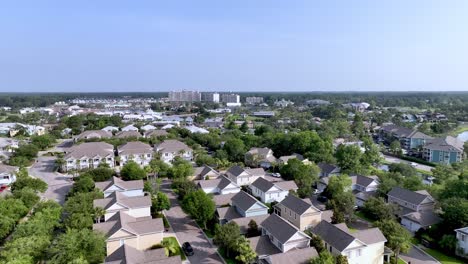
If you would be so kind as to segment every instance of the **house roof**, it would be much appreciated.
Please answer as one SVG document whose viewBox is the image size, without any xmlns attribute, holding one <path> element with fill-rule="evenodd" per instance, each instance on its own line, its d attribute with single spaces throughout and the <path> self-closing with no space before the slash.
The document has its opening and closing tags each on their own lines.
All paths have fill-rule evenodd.
<svg viewBox="0 0 468 264">
<path fill-rule="evenodd" d="M 223 176 L 221 176 L 216 179 L 208 180 L 199 180 L 195 182 L 203 189 L 208 188 L 212 188 L 216 187 L 222 190 L 228 186 L 228 185 L 232 184 L 236 186 L 238 185 L 236 184 L 227 178 Z"/>
<path fill-rule="evenodd" d="M 228 193 L 230 194 L 225 194 L 215 195 L 212 197 L 214 202 L 216 203 L 214 204 L 218 207 L 230 204 L 232 199 L 232 197 L 237 193 Z"/>
<path fill-rule="evenodd" d="M 164 232 L 164 227 L 163 222 L 161 218 L 142 217 L 138 218 L 133 217 L 124 212 L 119 211 L 106 221 L 106 222 L 94 224 L 93 226 L 93 230 L 100 231 L 107 237 L 111 236 L 118 231 L 122 229 L 135 235 L 141 235 L 153 233 Z"/>
<path fill-rule="evenodd" d="M 192 149 L 182 142 L 177 140 L 164 140 L 164 141 L 158 144 L 156 148 L 159 150 L 157 151 L 166 152 L 178 152 L 182 150 L 187 151 L 191 151 Z"/>
<path fill-rule="evenodd" d="M 284 253 L 272 254 L 274 255 L 269 256 L 269 263 L 274 264 L 292 263 L 299 264 L 305 264 L 309 263 L 311 258 L 318 257 L 319 255 L 315 248 L 311 247 L 306 247 L 308 248 L 294 249 Z"/>
<path fill-rule="evenodd" d="M 279 157 L 279 160 L 283 162 L 283 163 L 287 163 L 289 161 L 287 160 L 293 159 L 297 159 L 301 161 L 305 159 L 304 158 L 302 155 L 294 153 L 294 154 L 287 156 L 283 156 Z"/>
<path fill-rule="evenodd" d="M 229 221 L 233 219 L 240 218 L 242 217 L 237 211 L 234 207 L 230 206 L 228 207 L 221 207 L 216 209 L 216 213 L 219 219 L 224 219 L 227 221 Z"/>
<path fill-rule="evenodd" d="M 83 132 L 75 138 L 79 139 L 96 138 L 108 138 L 112 137 L 112 133 L 102 130 L 88 130 Z"/>
<path fill-rule="evenodd" d="M 71 158 L 76 159 L 80 159 L 84 157 L 92 158 L 98 156 L 102 158 L 110 156 L 114 157 L 114 147 L 110 144 L 103 142 L 88 142 L 72 146 L 64 157 L 65 160 Z"/>
<path fill-rule="evenodd" d="M 237 165 L 234 166 L 230 167 L 227 171 L 227 172 L 225 173 L 230 174 L 234 176 L 237 177 L 246 171 L 241 167 Z"/>
<path fill-rule="evenodd" d="M 118 147 L 118 151 L 119 155 L 127 155 L 144 154 L 148 154 L 153 153 L 153 148 L 148 144 L 138 141 L 134 141 L 132 142 L 128 142 Z"/>
<path fill-rule="evenodd" d="M 312 205 L 297 197 L 293 195 L 288 195 L 278 204 L 280 204 L 286 207 L 299 215 L 301 215 L 306 212 L 309 208 L 313 208 L 317 212 L 321 211 L 319 210 Z"/>
<path fill-rule="evenodd" d="M 349 176 L 355 178 L 355 184 L 366 187 L 368 186 L 375 181 L 379 180 L 377 176 L 372 176 L 354 175 Z"/>
<path fill-rule="evenodd" d="M 138 138 L 142 136 L 141 135 L 140 132 L 131 130 L 129 131 L 121 131 L 117 133 L 116 133 L 115 137 L 120 138 L 125 138 L 134 137 Z"/>
<path fill-rule="evenodd" d="M 334 170 L 338 168 L 338 167 L 332 164 L 320 162 L 320 163 L 317 164 L 323 174 L 327 174 L 327 175 L 334 171 Z"/>
<path fill-rule="evenodd" d="M 96 181 L 95 186 L 102 191 L 106 190 L 113 185 L 115 185 L 120 188 L 124 190 L 128 190 L 143 189 L 143 181 L 141 180 L 124 181 L 121 179 L 117 177 L 113 176 L 110 180 L 103 182 L 97 182 Z"/>
<path fill-rule="evenodd" d="M 231 222 L 235 222 L 239 227 L 242 234 L 243 234 L 247 233 L 248 225 L 251 220 L 254 220 L 257 224 L 258 227 L 261 227 L 265 219 L 270 215 L 266 214 L 268 215 L 261 215 L 257 216 L 245 217 L 238 218 L 231 220 Z"/>
<path fill-rule="evenodd" d="M 203 177 L 207 175 L 208 173 L 213 172 L 218 176 L 220 175 L 220 173 L 211 167 L 206 165 L 201 166 L 203 167 L 197 167 L 196 166 L 194 175 L 197 176 L 199 176 L 203 178 Z"/>
<path fill-rule="evenodd" d="M 143 196 L 129 197 L 119 192 L 114 192 L 107 197 L 108 198 L 101 199 L 97 199 L 93 201 L 93 205 L 96 209 L 96 207 L 100 207 L 106 210 L 116 203 L 121 204 L 121 205 L 130 209 L 146 207 L 150 207 L 151 205 L 151 197 L 149 196 Z"/>
<path fill-rule="evenodd" d="M 232 197 L 232 205 L 235 206 L 244 211 L 246 211 L 251 208 L 254 204 L 259 204 L 264 207 L 268 207 L 256 199 L 254 197 L 243 191 L 239 191 L 236 195 Z"/>
<path fill-rule="evenodd" d="M 298 232 L 302 233 L 304 236 L 308 237 L 308 236 L 300 231 L 294 226 L 279 216 L 275 214 L 271 214 L 268 218 L 263 221 L 262 226 L 265 229 L 271 234 L 282 244 L 286 242 Z"/>
<path fill-rule="evenodd" d="M 280 181 L 273 183 L 280 188 L 286 191 L 293 190 L 297 190 L 298 188 L 298 187 L 294 181 Z"/>
<path fill-rule="evenodd" d="M 262 168 L 248 168 L 244 170 L 249 174 L 253 176 L 264 176 L 265 174 L 265 170 Z"/>
<path fill-rule="evenodd" d="M 381 130 L 385 131 L 385 132 L 394 134 L 395 135 L 400 138 L 402 137 L 409 138 L 418 138 L 429 139 L 433 138 L 419 131 L 404 127 L 402 127 L 394 125 L 387 125 L 382 127 L 381 126 Z"/>
<path fill-rule="evenodd" d="M 395 187 L 386 195 L 390 196 L 409 202 L 409 203 L 418 205 L 422 203 L 426 198 L 433 200 L 433 199 L 427 192 L 425 193 L 415 192 L 399 187 Z"/>
<path fill-rule="evenodd" d="M 144 136 L 147 137 L 154 137 L 165 136 L 169 134 L 167 131 L 163 130 L 156 130 L 152 129 L 154 130 L 149 130 L 144 133 Z"/>
<path fill-rule="evenodd" d="M 370 228 L 368 229 L 360 230 L 352 234 L 354 237 L 368 245 L 376 243 L 385 242 L 387 241 L 385 237 L 379 228 Z"/>
<path fill-rule="evenodd" d="M 252 187 L 253 186 L 265 193 L 269 191 L 269 190 L 275 186 L 275 184 L 261 177 L 260 177 L 252 183 Z"/>
<path fill-rule="evenodd" d="M 277 247 L 272 244 L 268 236 L 264 235 L 265 236 L 259 236 L 247 238 L 249 242 L 251 248 L 256 252 L 258 256 L 265 256 L 282 253 L 281 252 Z M 287 262 L 285 263 L 289 263 L 291 262 Z"/>
<path fill-rule="evenodd" d="M 439 223 L 442 219 L 435 213 L 431 211 L 427 211 L 423 212 L 413 212 L 402 216 L 402 218 L 405 218 L 411 221 L 419 224 L 423 227 L 431 226 L 432 225 Z"/>
<path fill-rule="evenodd" d="M 0 164 L 0 174 L 4 174 L 5 173 L 10 174 L 17 171 L 19 168 L 15 166 L 11 166 L 3 164 Z"/>
<path fill-rule="evenodd" d="M 460 232 L 468 235 L 468 227 L 462 227 L 464 228 L 455 229 L 454 231 L 456 232 Z"/>
<path fill-rule="evenodd" d="M 464 146 L 464 142 L 461 141 L 454 137 L 450 136 L 447 136 L 443 138 L 436 138 L 428 141 L 424 148 L 434 150 L 439 150 L 449 152 L 455 152 L 453 151 L 459 152 L 463 152 Z"/>
<path fill-rule="evenodd" d="M 181 260 L 179 256 L 167 257 L 165 253 L 165 248 L 160 248 L 158 249 L 141 251 L 127 244 L 123 244 L 112 253 L 105 258 L 104 264 L 156 264 L 163 263 L 172 264 L 181 263 Z"/>
</svg>

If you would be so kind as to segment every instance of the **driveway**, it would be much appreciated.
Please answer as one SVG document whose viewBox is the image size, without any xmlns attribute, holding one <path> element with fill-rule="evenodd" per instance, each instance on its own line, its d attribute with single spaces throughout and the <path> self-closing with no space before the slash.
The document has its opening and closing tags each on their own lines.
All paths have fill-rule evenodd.
<svg viewBox="0 0 468 264">
<path fill-rule="evenodd" d="M 72 184 L 71 177 L 67 175 L 63 175 L 59 173 L 55 172 L 55 157 L 45 156 L 41 156 L 37 158 L 37 161 L 29 169 L 29 175 L 44 180 L 48 184 L 48 188 L 44 194 L 42 194 L 43 198 L 57 201 L 61 204 L 63 204 L 65 200 L 66 194 L 71 190 Z"/>
<path fill-rule="evenodd" d="M 418 169 L 430 172 L 431 171 L 433 167 L 422 164 L 421 164 L 414 162 L 407 161 L 399 158 L 386 155 L 383 155 L 385 160 L 390 163 L 401 163 L 412 164 L 416 164 L 413 166 L 417 169 Z"/>
<path fill-rule="evenodd" d="M 195 255 L 187 257 L 189 261 L 194 264 L 203 263 L 215 264 L 216 263 L 224 263 L 216 252 L 217 248 L 211 245 L 201 230 L 194 221 L 184 213 L 177 200 L 175 195 L 170 188 L 170 182 L 164 181 L 160 190 L 167 194 L 171 202 L 171 208 L 165 214 L 177 238 L 180 243 L 188 242 L 192 245 Z"/>
<path fill-rule="evenodd" d="M 420 249 L 413 245 L 409 252 L 400 254 L 400 257 L 408 263 L 415 264 L 440 264 L 440 262 L 436 260 L 426 253 Z"/>
</svg>

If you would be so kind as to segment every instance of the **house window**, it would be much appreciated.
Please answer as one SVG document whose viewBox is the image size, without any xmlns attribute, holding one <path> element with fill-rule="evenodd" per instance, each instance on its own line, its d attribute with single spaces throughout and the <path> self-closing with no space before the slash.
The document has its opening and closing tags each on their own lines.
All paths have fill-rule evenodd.
<svg viewBox="0 0 468 264">
<path fill-rule="evenodd" d="M 169 155 L 169 153 L 164 153 L 164 156 L 168 157 Z"/>
<path fill-rule="evenodd" d="M 353 252 L 349 251 L 345 253 L 347 254 L 346 255 L 348 259 L 352 257 L 352 253 Z"/>
<path fill-rule="evenodd" d="M 464 243 L 465 239 L 465 235 L 462 234 L 461 237 L 461 239 Z"/>
<path fill-rule="evenodd" d="M 358 249 L 356 253 L 357 258 L 358 257 L 361 256 L 361 249 Z"/>
</svg>

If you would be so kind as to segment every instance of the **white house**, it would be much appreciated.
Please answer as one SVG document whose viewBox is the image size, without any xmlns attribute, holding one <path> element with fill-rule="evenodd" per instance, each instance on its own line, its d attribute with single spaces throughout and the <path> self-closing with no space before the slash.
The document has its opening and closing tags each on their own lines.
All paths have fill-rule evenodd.
<svg viewBox="0 0 468 264">
<path fill-rule="evenodd" d="M 144 196 L 143 187 L 143 181 L 141 180 L 124 181 L 116 177 L 112 177 L 110 180 L 102 182 L 95 182 L 95 186 L 104 193 L 104 197 L 108 197 L 110 195 L 114 192 L 120 192 L 126 196 L 130 197 L 139 196 Z"/>
<path fill-rule="evenodd" d="M 139 129 L 133 125 L 129 125 L 124 127 L 123 126 L 122 131 L 139 131 Z"/>
<path fill-rule="evenodd" d="M 277 202 L 281 202 L 288 194 L 290 190 L 296 191 L 298 188 L 294 181 L 276 182 L 274 183 L 260 177 L 252 183 L 249 187 L 253 195 L 260 198 L 262 202 L 266 203 Z"/>
<path fill-rule="evenodd" d="M 94 208 L 101 208 L 105 210 L 104 221 L 106 221 L 110 218 L 115 214 L 120 211 L 124 212 L 133 217 L 151 217 L 151 196 L 138 196 L 128 197 L 121 192 L 114 192 L 105 198 L 93 200 L 93 204 Z"/>
<path fill-rule="evenodd" d="M 115 131 L 119 131 L 119 128 L 114 126 L 107 126 L 101 129 L 101 130 L 109 132 L 111 132 L 111 133 Z"/>
<path fill-rule="evenodd" d="M 164 141 L 156 145 L 155 144 L 155 148 L 156 152 L 160 153 L 161 157 L 161 158 L 164 162 L 169 163 L 173 161 L 175 157 L 179 157 L 183 159 L 188 161 L 192 161 L 193 157 L 193 150 L 184 143 L 177 140 L 164 140 Z"/>
<path fill-rule="evenodd" d="M 108 164 L 111 168 L 114 167 L 114 149 L 112 145 L 107 143 L 101 142 L 89 142 L 73 146 L 64 156 L 65 163 L 62 167 L 63 171 L 68 171 L 74 169 L 80 170 L 96 168 L 102 163 Z"/>
<path fill-rule="evenodd" d="M 202 180 L 196 181 L 197 186 L 205 192 L 205 193 L 210 194 L 223 194 L 236 193 L 240 192 L 241 188 L 236 184 L 227 178 L 223 176 L 219 177 L 220 178 L 209 180 Z"/>
<path fill-rule="evenodd" d="M 243 191 L 241 191 L 237 193 L 237 194 L 233 196 L 231 201 L 232 203 L 232 207 L 234 207 L 239 214 L 243 217 L 249 217 L 263 215 L 267 215 L 268 213 L 268 207 L 247 193 Z"/>
<path fill-rule="evenodd" d="M 456 229 L 455 232 L 456 232 L 457 244 L 456 254 L 459 256 L 467 258 L 468 256 L 468 227 L 463 227 L 465 228 Z"/>
<path fill-rule="evenodd" d="M 412 212 L 401 216 L 401 224 L 407 229 L 412 232 L 417 232 L 420 228 L 424 229 L 428 228 L 433 225 L 440 223 L 442 220 L 437 214 L 431 211 L 423 211 L 421 212 Z"/>
<path fill-rule="evenodd" d="M 276 214 L 272 214 L 262 222 L 262 235 L 268 237 L 271 243 L 283 253 L 287 252 L 294 249 L 308 248 L 310 243 L 310 237 L 303 232 L 298 229 L 293 225 Z"/>
<path fill-rule="evenodd" d="M 249 185 L 259 178 L 265 176 L 265 172 L 262 168 L 252 169 L 248 169 L 250 168 L 245 169 L 237 165 L 230 167 L 227 171 L 225 175 L 232 181 L 236 183 L 236 184 L 240 186 L 245 185 Z"/>
<path fill-rule="evenodd" d="M 16 174 L 19 170 L 19 168 L 18 167 L 1 164 L 0 165 L 0 187 L 7 186 L 8 186 L 15 182 L 16 180 Z"/>
<path fill-rule="evenodd" d="M 152 125 L 148 124 L 149 125 L 145 125 L 141 127 L 141 130 L 145 131 L 154 130 L 156 129 L 156 127 Z"/>
<path fill-rule="evenodd" d="M 153 157 L 153 148 L 148 144 L 138 141 L 133 142 L 129 142 L 125 144 L 120 146 L 117 148 L 120 159 L 120 165 L 123 166 L 130 160 L 135 162 L 143 167 L 149 165 L 149 164 Z"/>
</svg>

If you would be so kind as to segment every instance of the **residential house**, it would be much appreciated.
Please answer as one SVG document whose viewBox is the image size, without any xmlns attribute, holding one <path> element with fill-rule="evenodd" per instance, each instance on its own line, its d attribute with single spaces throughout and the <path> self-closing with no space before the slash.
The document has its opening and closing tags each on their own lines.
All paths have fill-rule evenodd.
<svg viewBox="0 0 468 264">
<path fill-rule="evenodd" d="M 132 130 L 128 131 L 121 131 L 115 134 L 115 137 L 118 138 L 124 139 L 125 138 L 136 138 L 136 139 L 141 137 L 142 135 L 137 131 Z"/>
<path fill-rule="evenodd" d="M 286 156 L 281 156 L 277 161 L 282 164 L 285 165 L 287 165 L 289 160 L 293 159 L 297 159 L 301 161 L 305 164 L 310 164 L 310 162 L 309 160 L 304 158 L 302 155 L 295 153 L 294 154 Z"/>
<path fill-rule="evenodd" d="M 141 217 L 137 218 L 131 216 L 122 211 L 115 214 L 105 222 L 99 223 L 93 225 L 93 230 L 103 233 L 106 238 L 106 243 L 107 255 L 110 255 L 123 245 L 126 244 L 140 250 L 145 250 L 156 244 L 160 244 L 162 242 L 164 229 L 162 218 Z"/>
<path fill-rule="evenodd" d="M 131 216 L 136 218 L 143 217 L 151 217 L 151 211 L 150 209 L 152 204 L 150 196 L 134 196 L 129 197 L 125 195 L 121 192 L 114 192 L 105 198 L 101 199 L 97 199 L 93 201 L 93 208 L 101 208 L 105 210 L 104 221 L 108 221 L 111 217 L 117 213 L 122 211 Z"/>
<path fill-rule="evenodd" d="M 245 169 L 237 165 L 231 167 L 226 171 L 225 176 L 235 183 L 240 186 L 245 185 L 249 185 L 259 178 L 265 176 L 265 171 L 261 168 L 253 169 L 247 168 Z"/>
<path fill-rule="evenodd" d="M 271 255 L 265 258 L 266 263 L 271 264 L 296 263 L 294 264 L 306 264 L 310 263 L 310 259 L 312 259 L 318 257 L 319 255 L 315 248 L 311 247 L 306 247 L 308 248 L 303 248 L 287 251 L 289 252 L 283 253 L 279 253 Z"/>
<path fill-rule="evenodd" d="M 268 218 L 263 221 L 262 226 L 262 236 L 267 236 L 272 244 L 277 248 L 283 253 L 287 252 L 294 249 L 303 248 L 308 248 L 310 243 L 310 237 L 290 223 L 276 214 L 271 214 Z"/>
<path fill-rule="evenodd" d="M 145 131 L 149 131 L 157 129 L 156 128 L 155 126 L 148 124 L 143 126 L 142 125 L 141 130 Z"/>
<path fill-rule="evenodd" d="M 194 168 L 194 172 L 191 178 L 189 179 L 196 180 L 205 180 L 218 178 L 220 175 L 220 173 L 211 167 L 206 165 L 202 165 L 204 166 Z"/>
<path fill-rule="evenodd" d="M 468 258 L 468 227 L 463 227 L 465 228 L 455 229 L 457 242 L 456 249 L 456 254 L 459 256 L 463 257 Z"/>
<path fill-rule="evenodd" d="M 320 168 L 320 172 L 319 177 L 327 177 L 340 174 L 340 168 L 337 166 L 332 164 L 321 162 L 316 165 Z"/>
<path fill-rule="evenodd" d="M 232 219 L 230 222 L 234 222 L 239 226 L 241 234 L 245 235 L 246 234 L 249 227 L 249 223 L 252 221 L 254 221 L 259 229 L 260 232 L 264 220 L 270 216 L 268 214 L 262 215 L 261 215 L 248 217 L 244 217 Z"/>
<path fill-rule="evenodd" d="M 381 137 L 385 140 L 388 144 L 397 139 L 400 143 L 402 148 L 408 150 L 414 149 L 418 149 L 426 144 L 426 142 L 433 138 L 423 133 L 416 130 L 404 127 L 400 127 L 395 125 L 389 125 L 381 127 L 380 132 Z"/>
<path fill-rule="evenodd" d="M 81 133 L 81 134 L 75 137 L 75 141 L 82 140 L 99 139 L 110 138 L 112 137 L 112 133 L 107 131 L 101 130 L 88 130 Z"/>
<path fill-rule="evenodd" d="M 213 195 L 212 198 L 216 207 L 226 207 L 230 206 L 231 202 L 233 196 L 237 194 L 237 192 L 233 193 L 221 194 Z"/>
<path fill-rule="evenodd" d="M 272 166 L 277 160 L 274 156 L 272 150 L 268 148 L 251 148 L 245 155 L 245 164 L 248 166 L 257 167 L 268 168 Z"/>
<path fill-rule="evenodd" d="M 453 163 L 460 162 L 464 159 L 464 142 L 456 138 L 449 136 L 443 138 L 439 138 L 428 140 L 427 142 L 423 147 L 423 158 L 427 161 L 437 163 L 449 164 Z"/>
<path fill-rule="evenodd" d="M 320 237 L 324 242 L 325 249 L 334 255 L 342 255 L 346 256 L 349 264 L 382 264 L 384 260 L 384 252 L 386 239 L 382 233 L 378 228 L 373 228 L 361 230 L 355 232 L 351 232 L 344 223 L 335 225 L 326 221 L 322 221 L 310 231 Z"/>
<path fill-rule="evenodd" d="M 147 138 L 156 138 L 162 136 L 166 136 L 170 134 L 167 131 L 163 130 L 145 130 L 144 137 Z"/>
<path fill-rule="evenodd" d="M 236 193 L 240 192 L 241 188 L 236 184 L 229 179 L 223 176 L 220 177 L 215 179 L 209 180 L 202 180 L 196 181 L 198 188 L 202 189 L 205 193 L 210 194 L 221 194 Z"/>
<path fill-rule="evenodd" d="M 107 126 L 102 129 L 100 130 L 106 131 L 111 133 L 114 132 L 119 131 L 119 128 L 114 126 Z"/>
<path fill-rule="evenodd" d="M 114 192 L 120 192 L 125 195 L 129 197 L 140 196 L 144 195 L 143 189 L 144 185 L 142 180 L 124 181 L 114 176 L 110 180 L 102 182 L 96 182 L 94 186 L 104 193 L 105 198 Z"/>
<path fill-rule="evenodd" d="M 118 155 L 120 159 L 120 165 L 123 166 L 129 161 L 133 161 L 143 167 L 149 165 L 149 164 L 153 157 L 153 148 L 148 144 L 138 141 L 128 142 L 122 145 L 117 148 Z"/>
<path fill-rule="evenodd" d="M 268 213 L 268 207 L 264 204 L 259 201 L 252 196 L 247 193 L 243 191 L 241 191 L 237 193 L 237 194 L 233 196 L 231 201 L 232 203 L 232 207 L 234 207 L 239 214 L 243 217 L 248 217 L 262 215 L 267 215 Z"/>
<path fill-rule="evenodd" d="M 149 250 L 139 250 L 127 244 L 123 244 L 112 253 L 105 258 L 104 264 L 161 264 L 181 264 L 182 262 L 180 256 L 167 257 L 165 248 L 161 248 Z"/>
<path fill-rule="evenodd" d="M 289 195 L 283 200 L 274 206 L 274 213 L 280 216 L 284 219 L 288 221 L 301 231 L 305 230 L 317 225 L 322 219 L 322 212 L 311 204 L 293 195 Z"/>
<path fill-rule="evenodd" d="M 269 181 L 264 178 L 259 178 L 253 182 L 249 187 L 253 196 L 259 197 L 262 202 L 267 203 L 276 202 L 280 202 L 288 195 L 290 190 L 297 191 L 298 188 L 294 181 L 276 182 L 274 183 Z"/>
<path fill-rule="evenodd" d="M 442 220 L 437 214 L 432 211 L 422 211 L 420 212 L 412 212 L 401 216 L 401 224 L 407 229 L 412 232 L 417 232 L 420 228 L 425 229 L 429 228 L 434 225 L 440 223 Z"/>
<path fill-rule="evenodd" d="M 388 203 L 392 203 L 398 205 L 400 209 L 399 216 L 404 215 L 411 212 L 416 212 L 433 211 L 435 203 L 434 199 L 428 192 L 424 190 L 418 191 L 412 191 L 399 187 L 394 187 L 387 195 L 388 199 Z"/>
<path fill-rule="evenodd" d="M 188 126 L 183 127 L 188 130 L 192 133 L 207 134 L 209 133 L 209 131 L 203 128 L 202 128 L 192 125 Z"/>
<path fill-rule="evenodd" d="M 69 171 L 74 169 L 79 170 L 96 168 L 102 163 L 108 164 L 112 169 L 114 166 L 114 147 L 110 144 L 102 142 L 89 142 L 76 145 L 70 148 L 68 152 L 65 154 L 64 159 L 65 162 L 62 168 L 65 171 Z"/>
<path fill-rule="evenodd" d="M 184 143 L 177 140 L 164 140 L 164 141 L 156 145 L 155 144 L 155 149 L 161 156 L 161 160 L 162 160 L 167 163 L 169 163 L 173 161 L 175 157 L 179 157 L 183 159 L 188 161 L 192 161 L 193 157 L 193 150 Z"/>
<path fill-rule="evenodd" d="M 121 131 L 137 131 L 138 133 L 139 129 L 133 125 L 128 125 L 124 127 L 123 127 Z"/>
<path fill-rule="evenodd" d="M 0 187 L 8 186 L 10 185 L 16 181 L 16 175 L 19 170 L 19 168 L 15 166 L 11 166 L 3 164 L 0 164 Z"/>
<path fill-rule="evenodd" d="M 379 184 L 379 180 L 377 176 L 351 175 L 352 183 L 352 191 L 356 199 L 355 200 L 356 206 L 362 207 L 367 200 L 372 197 L 375 197 L 377 193 L 376 192 Z"/>
</svg>

